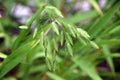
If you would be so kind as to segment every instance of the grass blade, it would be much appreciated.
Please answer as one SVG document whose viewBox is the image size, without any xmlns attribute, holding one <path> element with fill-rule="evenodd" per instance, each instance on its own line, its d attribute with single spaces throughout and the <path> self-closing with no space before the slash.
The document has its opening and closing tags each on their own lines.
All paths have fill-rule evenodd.
<svg viewBox="0 0 120 80">
<path fill-rule="evenodd" d="M 82 13 L 79 12 L 77 13 L 68 19 L 73 23 L 75 23 L 79 22 L 92 18 L 96 16 L 98 14 L 94 11 L 88 11 L 90 12 Z"/>
<path fill-rule="evenodd" d="M 111 57 L 106 57 L 107 63 L 108 61 L 109 67 L 110 67 L 112 72 L 113 72 L 114 75 L 115 73 L 115 72 L 114 68 L 115 70 L 113 62 Z M 111 54 L 107 46 L 105 44 L 103 47 L 104 55 L 106 56 Z"/>
<path fill-rule="evenodd" d="M 103 16 L 103 13 L 99 6 L 95 0 L 89 0 L 92 5 L 101 16 Z"/>
<path fill-rule="evenodd" d="M 37 44 L 39 42 L 34 41 L 30 41 L 32 42 L 27 43 L 14 51 L 13 52 L 12 54 L 5 59 L 1 67 L 0 68 L 0 79 L 2 77 L 13 68 L 27 55 Z"/>
<path fill-rule="evenodd" d="M 90 33 L 91 38 L 93 38 L 97 36 L 99 32 L 100 34 L 101 31 L 108 23 L 112 18 L 116 12 L 119 8 L 120 6 L 120 2 L 118 2 L 114 7 L 110 9 L 107 13 L 95 22 L 95 24 L 93 24 L 93 27 L 92 25 L 88 31 L 89 35 Z"/>
<path fill-rule="evenodd" d="M 47 72 L 47 75 L 54 80 L 66 80 L 61 77 L 53 73 L 49 72 Z"/>
<path fill-rule="evenodd" d="M 95 70 L 96 69 L 92 66 L 91 66 L 90 62 L 87 61 L 82 59 L 78 60 L 74 58 L 73 61 L 73 62 L 79 66 L 82 70 L 88 74 L 88 76 L 92 78 L 92 80 L 102 80 L 99 76 Z"/>
</svg>

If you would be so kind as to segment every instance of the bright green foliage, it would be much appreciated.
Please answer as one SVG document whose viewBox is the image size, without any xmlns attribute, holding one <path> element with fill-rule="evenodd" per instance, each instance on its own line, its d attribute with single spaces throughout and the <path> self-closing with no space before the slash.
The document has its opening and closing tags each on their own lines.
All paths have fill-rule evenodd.
<svg viewBox="0 0 120 80">
<path fill-rule="evenodd" d="M 89 35 L 83 30 L 75 27 L 71 24 L 65 20 L 64 19 L 62 15 L 57 8 L 48 5 L 44 5 L 39 9 L 28 23 L 27 26 L 21 26 L 18 28 L 24 29 L 16 40 L 13 46 L 13 53 L 9 56 L 6 59 L 3 63 L 3 65 L 0 69 L 1 69 L 1 74 L 0 72 L 1 77 L 7 73 L 10 70 L 14 67 L 28 54 L 39 42 L 37 44 L 34 42 L 35 45 L 33 45 L 33 43 L 34 39 L 39 39 L 40 41 L 40 45 L 42 45 L 37 47 L 43 47 L 42 50 L 46 54 L 45 57 L 46 62 L 48 66 L 49 70 L 55 70 L 55 65 L 56 67 L 55 61 L 56 63 L 55 57 L 57 56 L 55 56 L 58 52 L 58 47 L 57 42 L 58 42 L 57 38 L 60 36 L 59 31 L 59 27 L 60 26 L 61 30 L 60 31 L 63 31 L 63 34 L 60 35 L 64 36 L 63 35 L 65 36 L 65 41 L 63 37 L 62 44 L 64 40 L 65 42 L 66 52 L 68 52 L 72 57 L 73 55 L 72 47 L 73 43 L 73 39 L 71 38 L 72 36 L 79 39 L 81 36 L 81 40 L 83 36 L 85 38 L 83 39 L 89 40 Z M 41 13 L 45 13 L 44 15 L 48 14 L 47 20 L 48 19 L 49 21 L 49 19 L 53 22 L 46 22 L 42 23 L 43 24 L 45 25 L 41 26 L 43 27 L 39 26 L 38 30 L 35 29 L 35 32 L 33 34 L 33 39 L 29 39 L 32 37 L 30 36 L 29 35 L 27 39 L 28 40 L 24 39 L 30 29 L 30 27 L 32 23 Z M 25 44 L 23 44 L 20 42 L 24 40 L 25 40 L 24 43 Z M 73 34 L 69 33 L 72 31 L 71 29 L 75 30 L 71 33 Z M 22 45 L 24 46 L 23 47 L 21 46 L 20 48 L 17 46 Z M 51 29 L 53 29 L 53 32 L 50 32 Z M 60 25 L 58 26 L 57 24 L 61 24 Z M 40 25 L 41 23 L 38 23 Z M 77 37 L 74 36 L 78 35 L 77 36 Z M 67 22 L 62 22 L 65 21 Z M 48 34 L 50 33 L 51 35 Z M 42 37 L 37 37 L 40 36 Z M 10 60 L 13 59 L 12 61 Z M 44 10 L 43 8 L 44 6 Z M 60 18 L 60 22 L 59 20 Z M 27 27 L 28 25 L 29 27 Z M 44 34 L 43 32 L 44 30 Z M 42 16 L 41 17 L 42 19 Z M 57 23 L 58 22 L 60 23 Z M 54 32 L 56 33 L 53 33 Z M 27 44 L 28 43 L 30 44 Z"/>
<path fill-rule="evenodd" d="M 103 15 L 105 16 L 103 16 L 94 23 L 93 26 L 91 26 L 89 30 L 88 31 L 88 32 L 91 36 L 93 38 L 97 36 L 98 36 L 98 35 L 103 29 L 107 24 L 113 17 L 116 12 L 116 10 L 117 12 L 120 6 L 120 4 L 119 6 L 120 2 L 119 1 L 116 5 L 105 14 Z"/>
<path fill-rule="evenodd" d="M 95 70 L 94 66 L 91 66 L 93 65 L 89 62 L 81 58 L 82 59 L 78 60 L 74 58 L 73 61 L 85 72 L 94 80 L 102 80 L 98 75 L 96 71 Z"/>
<path fill-rule="evenodd" d="M 34 41 L 27 43 L 14 51 L 13 52 L 10 56 L 7 57 L 2 64 L 2 66 L 0 68 L 0 78 L 4 75 L 10 70 L 18 64 L 31 50 L 32 52 L 32 50 L 38 43 L 38 41 Z"/>
<path fill-rule="evenodd" d="M 0 62 L 0 76 L 1 80 L 18 80 L 15 78 L 19 78 L 22 80 L 28 80 L 26 79 L 35 80 L 104 80 L 104 76 L 106 80 L 111 80 L 110 77 L 117 80 L 117 76 L 118 78 L 120 74 L 115 72 L 115 66 L 113 62 L 113 58 L 118 58 L 120 57 L 120 53 L 119 52 L 115 52 L 116 48 L 119 48 L 120 42 L 120 21 L 118 17 L 120 13 L 118 10 L 120 8 L 120 4 L 119 0 L 118 3 L 114 3 L 115 1 L 113 0 L 109 1 L 105 8 L 105 10 L 101 10 L 99 6 L 95 0 L 91 0 L 90 2 L 95 9 L 91 9 L 90 11 L 85 13 L 79 12 L 72 15 L 68 18 L 63 16 L 60 10 L 58 9 L 61 9 L 62 0 L 53 0 L 48 2 L 52 4 L 55 6 L 52 6 L 46 3 L 42 2 L 42 1 L 37 3 L 37 7 L 39 7 L 38 9 L 26 25 L 24 25 L 17 27 L 21 30 L 20 34 L 19 34 L 16 39 L 16 36 L 12 37 L 7 33 L 3 26 L 5 25 L 5 20 L 1 18 L 0 23 L 0 37 L 4 38 L 5 40 L 4 44 L 2 44 L 2 46 L 5 44 L 4 48 L 10 48 L 12 51 L 10 55 L 5 55 L 4 52 L 0 52 L 0 58 L 4 58 L 4 62 Z M 110 71 L 104 70 L 106 71 L 101 71 L 101 67 L 97 66 L 104 61 L 106 61 L 110 69 Z M 18 70 L 16 76 L 4 77 L 11 70 L 15 67 L 16 67 L 16 65 Z M 33 24 L 36 26 L 33 32 L 29 34 Z M 83 25 L 79 25 L 79 23 L 84 23 L 84 24 Z M 11 0 L 7 3 L 12 2 L 12 0 Z M 84 21 L 86 20 L 87 21 L 85 24 Z M 9 8 L 8 5 L 7 8 Z M 75 2 L 77 1 L 72 1 Z M 67 3 L 66 6 L 67 8 Z M 13 22 L 8 22 L 11 23 Z M 16 26 L 14 23 L 13 24 Z M 119 77 L 118 80 L 120 79 Z"/>
</svg>

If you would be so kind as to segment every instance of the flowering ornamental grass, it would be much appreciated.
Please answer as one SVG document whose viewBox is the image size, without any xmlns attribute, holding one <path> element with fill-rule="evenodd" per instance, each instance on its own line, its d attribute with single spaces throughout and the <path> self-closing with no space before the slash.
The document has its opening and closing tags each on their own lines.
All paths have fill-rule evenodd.
<svg viewBox="0 0 120 80">
<path fill-rule="evenodd" d="M 119 32 L 120 28 L 119 23 L 120 23 L 119 18 L 119 14 L 120 2 L 111 1 L 102 9 L 106 8 L 102 11 L 97 2 L 91 0 L 89 3 L 94 8 L 87 12 L 78 12 L 75 14 L 68 14 L 72 16 L 66 18 L 67 12 L 64 6 L 71 6 L 68 4 L 59 4 L 63 1 L 53 0 L 53 2 L 50 1 L 49 4 L 46 2 L 39 2 L 36 5 L 38 8 L 36 12 L 25 16 L 31 16 L 29 19 L 24 17 L 16 16 L 17 11 L 13 13 L 8 6 L 10 2 L 12 3 L 12 1 L 8 1 L 4 1 L 6 9 L 5 15 L 1 15 L 0 24 L 0 60 L 1 58 L 0 67 L 0 80 L 28 80 L 26 79 L 34 80 L 76 80 L 108 80 L 119 79 L 119 72 L 117 68 L 119 67 L 119 59 L 120 55 L 118 50 L 119 48 L 120 41 L 119 37 L 120 33 Z M 17 20 L 11 20 L 8 15 L 9 13 L 13 17 L 17 17 Z M 22 18 L 28 19 L 21 22 Z M 15 22 L 18 21 L 21 25 Z M 61 11 L 58 9 L 62 8 Z M 49 5 L 51 4 L 55 6 Z M 2 12 L 4 12 L 4 8 L 3 10 Z"/>
</svg>

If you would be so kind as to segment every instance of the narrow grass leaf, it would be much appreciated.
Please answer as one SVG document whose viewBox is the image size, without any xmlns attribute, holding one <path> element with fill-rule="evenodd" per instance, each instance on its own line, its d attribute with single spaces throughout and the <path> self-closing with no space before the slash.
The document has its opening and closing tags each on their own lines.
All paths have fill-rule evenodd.
<svg viewBox="0 0 120 80">
<path fill-rule="evenodd" d="M 107 34 L 111 35 L 109 34 L 114 34 L 115 33 L 120 32 L 120 25 L 115 27 Z"/>
<path fill-rule="evenodd" d="M 65 79 L 53 73 L 49 72 L 47 72 L 47 74 L 51 79 L 56 80 L 65 80 Z"/>
<path fill-rule="evenodd" d="M 120 39 L 111 39 L 109 40 L 101 40 L 96 43 L 99 45 L 119 45 L 120 43 Z"/>
<path fill-rule="evenodd" d="M 117 12 L 120 6 L 120 2 L 119 2 L 114 6 L 112 7 L 114 8 L 112 8 L 103 16 L 98 19 L 93 25 L 93 27 L 92 25 L 88 31 L 89 35 L 90 33 L 91 38 L 93 38 L 97 36 L 99 32 L 100 34 L 101 31 L 108 23 L 112 18 L 116 12 Z"/>
<path fill-rule="evenodd" d="M 107 27 L 106 28 L 105 30 L 100 33 L 100 36 L 105 36 L 110 34 L 107 34 L 117 26 L 120 24 L 120 21 L 116 21 L 118 22 L 115 22 Z M 119 30 L 119 29 L 118 28 L 118 30 Z"/>
<path fill-rule="evenodd" d="M 113 58 L 120 58 L 120 53 L 111 53 L 111 54 L 104 56 L 106 55 L 101 55 L 97 58 L 101 59 L 105 59 L 110 57 Z"/>
<path fill-rule="evenodd" d="M 14 51 L 13 50 L 13 54 L 12 52 L 11 55 L 6 58 L 3 63 L 1 67 L 0 68 L 0 79 L 2 77 L 13 68 L 27 55 L 32 49 L 34 47 L 38 44 L 35 44 L 39 42 L 33 41 L 28 43 L 27 43 L 24 45 L 23 45 Z"/>
<path fill-rule="evenodd" d="M 81 13 L 79 12 L 69 18 L 68 17 L 69 21 L 71 21 L 72 23 L 76 23 L 86 20 L 93 18 L 96 16 L 97 16 L 97 12 L 95 11 L 88 11 L 90 12 Z"/>
<path fill-rule="evenodd" d="M 103 15 L 103 13 L 101 9 L 95 0 L 89 0 L 89 1 L 96 10 L 102 17 Z"/>
<path fill-rule="evenodd" d="M 112 58 L 110 57 L 106 57 L 107 63 L 108 61 L 109 67 L 110 67 L 112 72 L 115 74 L 115 70 L 113 69 L 115 69 Z M 106 45 L 103 45 L 103 49 L 104 53 L 105 56 L 110 55 L 111 55 L 111 53 Z"/>
<path fill-rule="evenodd" d="M 73 57 L 73 62 L 79 66 L 84 72 L 86 72 L 89 77 L 93 80 L 102 80 L 95 70 L 95 69 L 92 65 L 91 67 L 92 64 L 90 62 L 83 59 L 78 60 L 74 58 Z"/>
</svg>

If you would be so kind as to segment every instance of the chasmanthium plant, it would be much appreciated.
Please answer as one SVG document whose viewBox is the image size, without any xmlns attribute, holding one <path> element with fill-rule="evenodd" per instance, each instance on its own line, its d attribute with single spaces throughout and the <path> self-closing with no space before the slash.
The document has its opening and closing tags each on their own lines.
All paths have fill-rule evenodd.
<svg viewBox="0 0 120 80">
<path fill-rule="evenodd" d="M 50 5 L 46 5 L 46 4 L 42 6 L 38 9 L 38 10 L 29 21 L 28 24 L 24 25 L 25 26 L 21 26 L 18 28 L 22 29 L 21 33 L 15 41 L 12 47 L 12 53 L 6 58 L 5 59 L 0 67 L 0 78 L 2 77 L 9 71 L 21 62 L 21 60 L 25 59 L 28 63 L 32 62 L 32 61 L 34 58 L 37 51 L 40 51 L 44 53 L 45 55 L 45 59 L 48 66 L 49 70 L 54 71 L 55 71 L 56 63 L 57 63 L 56 59 L 56 55 L 60 53 L 59 52 L 60 48 L 59 48 L 58 44 L 64 48 L 66 52 L 64 53 L 69 53 L 72 57 L 73 55 L 72 45 L 74 44 L 74 41 L 78 40 L 84 44 L 87 45 L 87 44 L 91 44 L 95 47 L 98 48 L 98 47 L 94 42 L 90 41 L 90 36 L 87 34 L 88 33 L 80 28 L 78 28 L 67 20 L 67 19 L 64 18 L 60 11 L 56 8 Z M 34 33 L 32 33 L 28 35 L 31 29 L 31 27 L 34 22 L 34 26 L 36 26 L 33 32 Z"/>
</svg>

